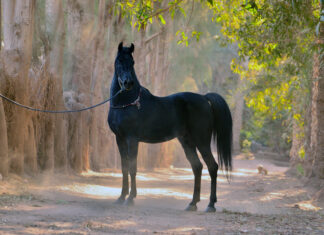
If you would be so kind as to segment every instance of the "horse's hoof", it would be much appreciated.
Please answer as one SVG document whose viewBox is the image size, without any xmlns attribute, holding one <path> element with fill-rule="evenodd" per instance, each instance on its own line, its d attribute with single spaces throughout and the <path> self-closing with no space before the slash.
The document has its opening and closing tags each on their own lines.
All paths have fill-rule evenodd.
<svg viewBox="0 0 324 235">
<path fill-rule="evenodd" d="M 132 199 L 126 199 L 128 200 L 124 201 L 123 205 L 128 206 L 133 206 L 134 204 L 134 200 Z"/>
<path fill-rule="evenodd" d="M 197 206 L 195 205 L 188 205 L 185 210 L 186 211 L 197 211 Z"/>
<path fill-rule="evenodd" d="M 208 206 L 205 211 L 205 212 L 209 213 L 213 213 L 217 211 L 216 210 L 214 206 L 213 207 L 209 206 Z"/>
<path fill-rule="evenodd" d="M 125 201 L 125 199 L 119 198 L 113 203 L 116 205 L 122 205 Z"/>
</svg>

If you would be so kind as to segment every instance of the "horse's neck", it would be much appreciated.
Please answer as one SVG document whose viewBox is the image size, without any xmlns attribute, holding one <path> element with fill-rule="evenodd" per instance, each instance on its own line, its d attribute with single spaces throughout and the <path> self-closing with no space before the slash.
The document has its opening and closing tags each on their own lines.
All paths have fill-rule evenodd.
<svg viewBox="0 0 324 235">
<path fill-rule="evenodd" d="M 141 88 L 139 81 L 136 79 L 134 83 L 134 87 L 130 90 L 129 91 L 125 91 L 121 93 L 114 98 L 112 100 L 112 105 L 116 106 L 119 105 L 123 105 L 131 103 L 135 100 L 136 100 L 139 94 L 140 86 Z M 115 95 L 121 88 L 120 88 L 117 77 L 115 74 L 114 77 L 112 81 L 110 93 L 111 93 L 111 96 Z"/>
</svg>

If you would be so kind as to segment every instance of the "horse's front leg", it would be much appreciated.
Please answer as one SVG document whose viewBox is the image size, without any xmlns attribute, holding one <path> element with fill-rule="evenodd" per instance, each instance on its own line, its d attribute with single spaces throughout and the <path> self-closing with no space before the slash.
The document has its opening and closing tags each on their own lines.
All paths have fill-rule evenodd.
<svg viewBox="0 0 324 235">
<path fill-rule="evenodd" d="M 126 201 L 125 202 L 126 205 L 132 205 L 134 204 L 134 200 L 133 200 L 136 196 L 137 195 L 136 182 L 137 163 L 138 145 L 138 141 L 131 139 L 130 138 L 127 142 L 128 148 L 129 169 L 129 171 L 131 179 L 131 189 L 130 194 Z"/>
<path fill-rule="evenodd" d="M 128 153 L 128 149 L 126 140 L 122 138 L 118 137 L 116 137 L 116 139 L 117 143 L 121 158 L 122 172 L 123 177 L 122 184 L 122 190 L 121 195 L 117 200 L 115 203 L 118 204 L 123 204 L 125 200 L 126 195 L 128 195 L 129 191 L 129 187 L 128 174 L 129 170 Z"/>
</svg>

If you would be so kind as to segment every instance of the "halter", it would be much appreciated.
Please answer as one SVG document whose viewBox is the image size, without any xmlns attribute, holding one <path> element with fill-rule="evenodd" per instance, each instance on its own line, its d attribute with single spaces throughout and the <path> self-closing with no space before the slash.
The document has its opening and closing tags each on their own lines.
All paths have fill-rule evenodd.
<svg viewBox="0 0 324 235">
<path fill-rule="evenodd" d="M 142 90 L 141 86 L 139 92 L 137 99 L 136 97 L 136 100 L 131 103 L 123 105 L 117 106 L 110 105 L 110 108 L 115 109 L 121 109 L 125 108 L 129 106 L 137 106 L 138 111 L 141 108 L 140 99 L 141 94 Z"/>
</svg>

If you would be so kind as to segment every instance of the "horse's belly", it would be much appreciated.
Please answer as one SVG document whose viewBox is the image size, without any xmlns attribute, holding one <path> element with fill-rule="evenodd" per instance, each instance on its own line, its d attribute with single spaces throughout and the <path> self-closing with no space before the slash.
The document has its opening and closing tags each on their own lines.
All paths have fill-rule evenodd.
<svg viewBox="0 0 324 235">
<path fill-rule="evenodd" d="M 171 140 L 177 137 L 177 135 L 173 135 L 171 134 L 169 135 L 158 135 L 142 136 L 139 139 L 140 142 L 149 143 L 159 143 Z"/>
<path fill-rule="evenodd" d="M 181 133 L 181 125 L 165 125 L 162 123 L 158 123 L 155 125 L 150 125 L 140 130 L 139 139 L 139 141 L 149 143 L 158 143 L 168 141 L 177 137 L 182 134 Z"/>
</svg>

